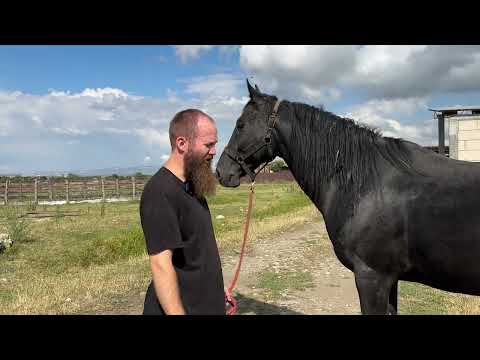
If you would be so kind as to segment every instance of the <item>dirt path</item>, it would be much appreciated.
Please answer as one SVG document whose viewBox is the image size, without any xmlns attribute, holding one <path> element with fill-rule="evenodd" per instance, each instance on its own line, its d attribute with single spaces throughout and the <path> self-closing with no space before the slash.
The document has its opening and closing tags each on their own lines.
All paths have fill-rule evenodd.
<svg viewBox="0 0 480 360">
<path fill-rule="evenodd" d="M 319 216 L 314 221 L 292 227 L 287 231 L 270 238 L 259 239 L 253 244 L 248 244 L 234 296 L 239 303 L 237 315 L 268 315 L 284 314 L 288 315 L 349 314 L 360 314 L 359 304 L 352 271 L 345 268 L 335 256 L 323 222 Z M 144 292 L 132 294 L 122 299 L 118 299 L 114 305 L 115 310 L 96 311 L 96 314 L 141 314 L 143 307 Z M 238 259 L 238 255 L 222 257 L 222 262 L 225 284 L 229 285 L 233 276 Z"/>
<path fill-rule="evenodd" d="M 260 239 L 251 248 L 243 263 L 237 286 L 235 297 L 239 302 L 238 314 L 246 315 L 251 314 L 306 314 L 310 315 L 321 314 L 359 314 L 360 310 L 354 281 L 353 273 L 342 265 L 336 257 L 326 231 L 324 222 L 319 218 L 312 222 L 294 227 L 274 238 Z M 229 257 L 223 259 L 225 283 L 230 284 L 239 256 Z"/>
</svg>

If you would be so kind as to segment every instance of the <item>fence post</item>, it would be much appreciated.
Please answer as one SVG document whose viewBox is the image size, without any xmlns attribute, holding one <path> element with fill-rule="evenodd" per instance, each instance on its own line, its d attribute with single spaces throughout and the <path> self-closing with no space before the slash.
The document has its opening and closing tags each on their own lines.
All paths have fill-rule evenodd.
<svg viewBox="0 0 480 360">
<path fill-rule="evenodd" d="M 38 180 L 36 177 L 34 180 L 34 203 L 37 204 L 38 204 Z"/>
<path fill-rule="evenodd" d="M 116 192 L 117 198 L 120 198 L 119 189 L 119 180 L 118 178 L 114 179 L 116 180 Z"/>
<path fill-rule="evenodd" d="M 52 201 L 53 199 L 52 195 L 52 191 L 51 178 L 49 177 L 47 178 L 48 186 L 48 190 L 49 200 Z"/>
<path fill-rule="evenodd" d="M 105 177 L 101 176 L 101 180 L 102 192 L 102 200 L 105 201 L 105 191 L 104 178 Z"/>
<path fill-rule="evenodd" d="M 132 196 L 134 200 L 136 195 L 135 192 L 135 177 L 133 176 L 131 177 L 132 181 Z"/>
<path fill-rule="evenodd" d="M 10 180 L 6 179 L 5 188 L 4 201 L 5 205 L 8 204 L 8 185 L 9 181 Z"/>
<path fill-rule="evenodd" d="M 69 182 L 68 177 L 65 181 L 66 189 L 66 202 L 68 205 L 69 201 Z"/>
</svg>

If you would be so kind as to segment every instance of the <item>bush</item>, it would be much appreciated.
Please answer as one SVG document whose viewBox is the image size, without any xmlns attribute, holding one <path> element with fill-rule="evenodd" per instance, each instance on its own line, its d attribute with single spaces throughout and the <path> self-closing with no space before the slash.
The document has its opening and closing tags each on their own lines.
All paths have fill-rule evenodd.
<svg viewBox="0 0 480 360">
<path fill-rule="evenodd" d="M 13 243 L 8 234 L 0 234 L 0 253 L 4 252 L 4 251 L 10 247 Z"/>
<path fill-rule="evenodd" d="M 288 169 L 288 167 L 286 163 L 282 160 L 275 160 L 270 164 L 270 168 L 272 172 L 277 172 Z"/>
<path fill-rule="evenodd" d="M 9 237 L 13 244 L 17 242 L 19 243 L 28 241 L 30 238 L 30 225 L 25 217 L 24 217 L 20 208 L 15 206 L 5 206 L 2 210 L 3 214 L 2 214 L 6 221 L 7 230 Z"/>
</svg>

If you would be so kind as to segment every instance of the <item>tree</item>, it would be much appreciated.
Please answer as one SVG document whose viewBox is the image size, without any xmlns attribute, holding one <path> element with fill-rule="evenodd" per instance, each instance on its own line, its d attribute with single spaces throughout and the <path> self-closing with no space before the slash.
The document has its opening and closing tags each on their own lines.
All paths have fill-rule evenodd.
<svg viewBox="0 0 480 360">
<path fill-rule="evenodd" d="M 70 180 L 81 180 L 82 178 L 82 176 L 76 174 L 70 173 L 68 173 L 66 177 L 67 178 Z"/>
<path fill-rule="evenodd" d="M 273 161 L 270 165 L 270 168 L 272 172 L 277 172 L 288 169 L 288 167 L 284 160 L 282 159 L 281 159 Z"/>
</svg>

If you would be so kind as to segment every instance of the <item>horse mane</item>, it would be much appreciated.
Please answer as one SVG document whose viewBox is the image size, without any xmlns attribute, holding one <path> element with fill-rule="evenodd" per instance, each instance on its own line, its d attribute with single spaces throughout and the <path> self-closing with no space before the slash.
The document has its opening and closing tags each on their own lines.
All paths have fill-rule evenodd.
<svg viewBox="0 0 480 360">
<path fill-rule="evenodd" d="M 292 128 L 291 143 L 295 150 L 292 154 L 295 174 L 303 174 L 303 183 L 315 193 L 320 190 L 318 185 L 329 182 L 333 178 L 342 191 L 359 195 L 374 187 L 378 172 L 378 161 L 380 156 L 400 172 L 414 173 L 410 157 L 410 153 L 402 139 L 383 137 L 380 131 L 365 125 L 359 125 L 351 119 L 338 116 L 323 109 L 300 103 L 291 103 L 297 121 L 293 121 Z"/>
</svg>

